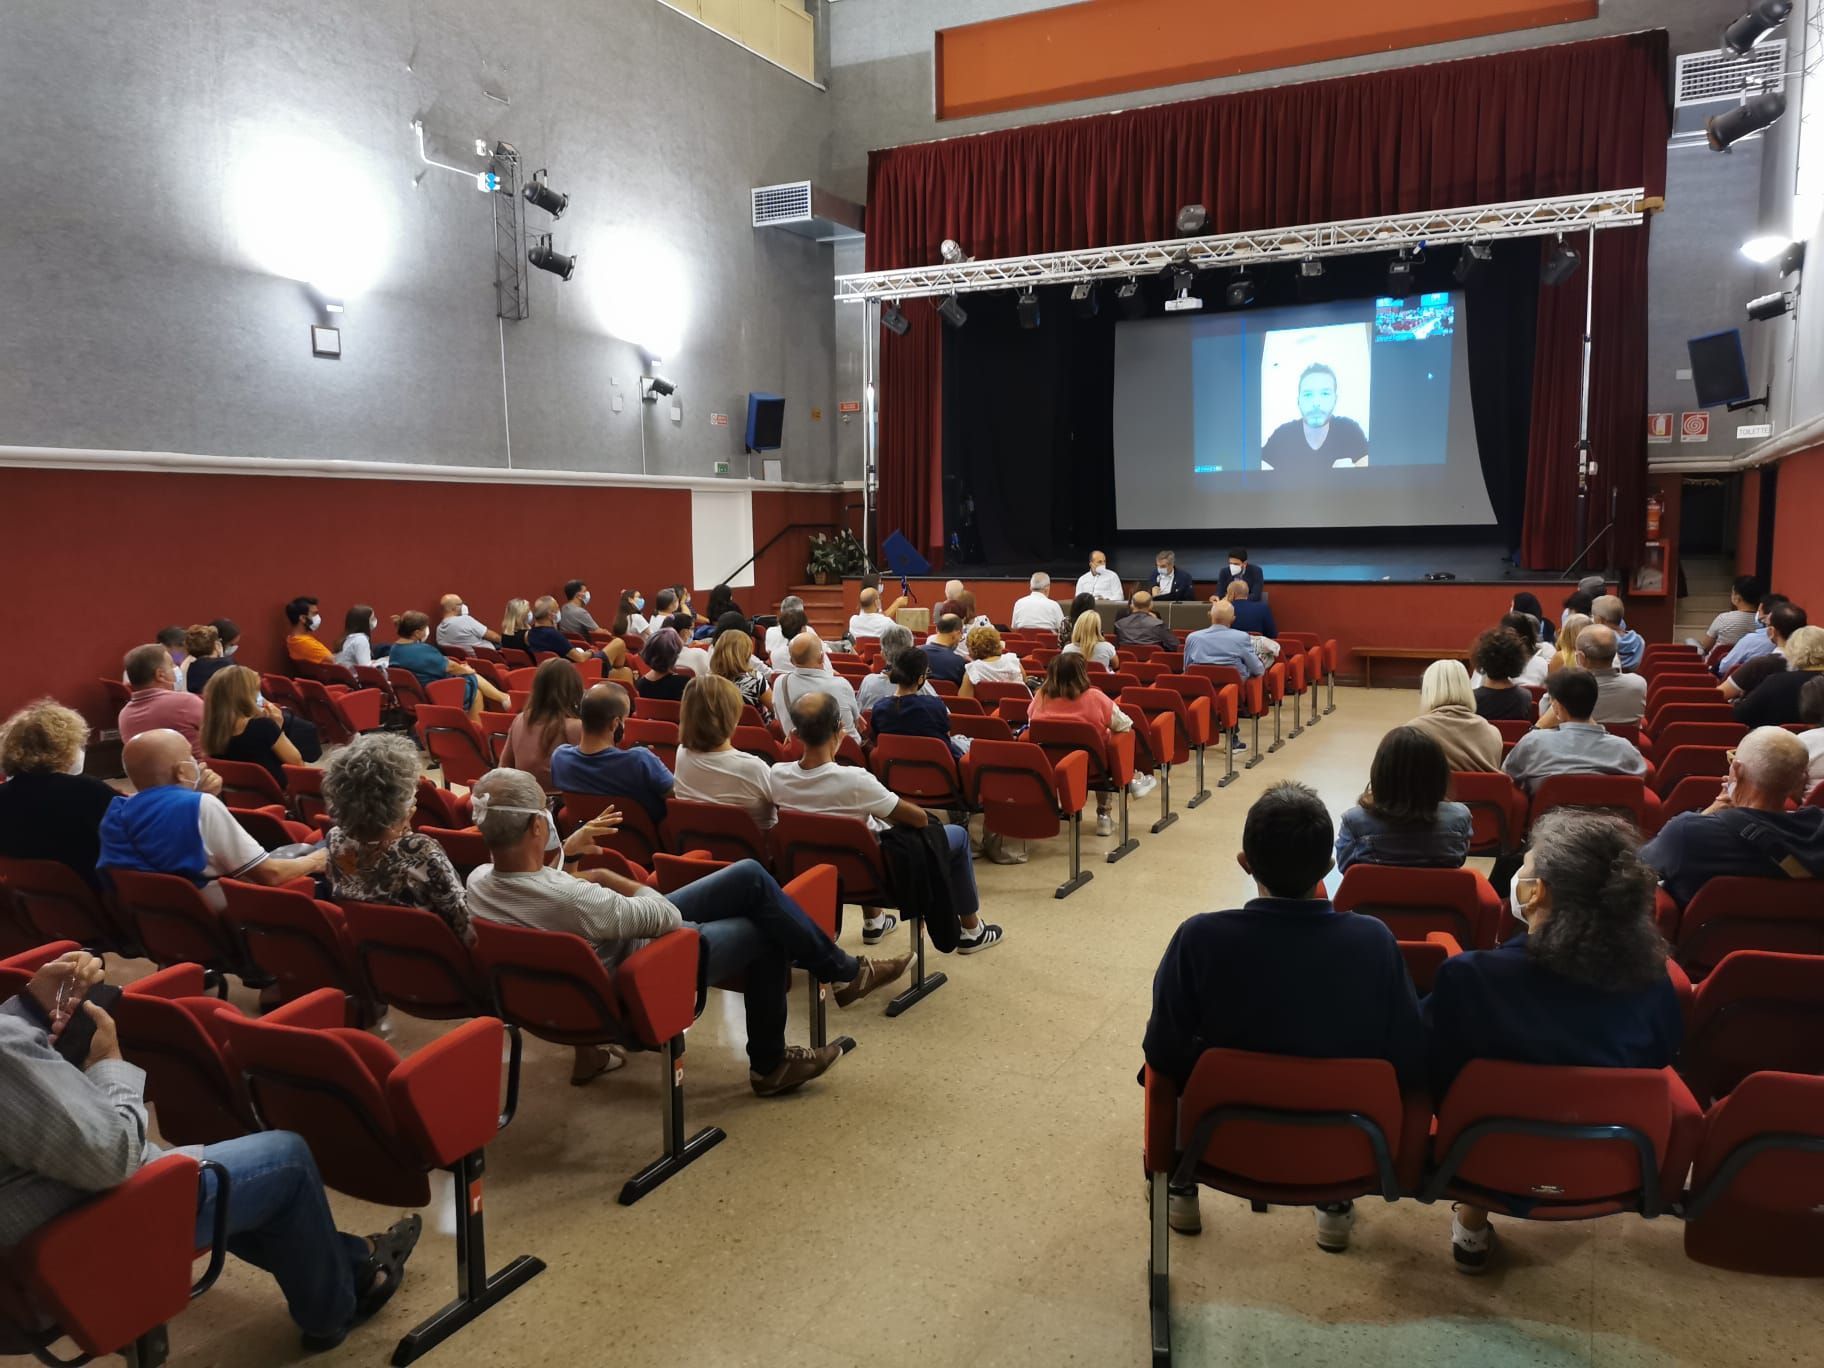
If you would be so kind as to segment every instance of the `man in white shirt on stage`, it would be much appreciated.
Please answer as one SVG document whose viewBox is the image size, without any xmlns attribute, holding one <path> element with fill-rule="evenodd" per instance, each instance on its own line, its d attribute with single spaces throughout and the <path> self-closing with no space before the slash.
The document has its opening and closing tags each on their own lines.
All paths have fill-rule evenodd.
<svg viewBox="0 0 1824 1368">
<path fill-rule="evenodd" d="M 1060 633 L 1065 621 L 1064 606 L 1049 597 L 1050 577 L 1044 572 L 1036 572 L 1030 577 L 1030 593 L 1015 603 L 1011 617 L 1011 627 L 1016 630 L 1031 629 L 1047 629 Z"/>
<path fill-rule="evenodd" d="M 1107 567 L 1105 554 L 1098 549 L 1090 553 L 1088 571 L 1079 577 L 1075 587 L 1078 594 L 1089 593 L 1098 601 L 1124 601 L 1125 591 L 1120 577 Z"/>
</svg>

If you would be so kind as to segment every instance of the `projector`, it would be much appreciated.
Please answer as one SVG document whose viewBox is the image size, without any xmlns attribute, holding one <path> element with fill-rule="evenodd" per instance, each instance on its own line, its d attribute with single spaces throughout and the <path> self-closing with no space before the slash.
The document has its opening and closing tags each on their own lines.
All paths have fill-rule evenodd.
<svg viewBox="0 0 1824 1368">
<path fill-rule="evenodd" d="M 1199 297 L 1192 295 L 1187 295 L 1180 297 L 1169 298 L 1165 301 L 1164 308 L 1166 312 L 1171 313 L 1186 311 L 1200 310 L 1203 306 L 1204 301 Z"/>
</svg>

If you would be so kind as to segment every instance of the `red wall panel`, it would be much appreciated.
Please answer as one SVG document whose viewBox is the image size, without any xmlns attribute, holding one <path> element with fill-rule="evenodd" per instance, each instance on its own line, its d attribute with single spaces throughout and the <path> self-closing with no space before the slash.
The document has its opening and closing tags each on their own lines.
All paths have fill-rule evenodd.
<svg viewBox="0 0 1824 1368">
<path fill-rule="evenodd" d="M 1737 576 L 1755 574 L 1759 553 L 1759 526 L 1762 477 L 1760 469 L 1746 471 L 1741 477 L 1736 545 L 1735 567 Z"/>
<path fill-rule="evenodd" d="M 1779 465 L 1772 565 L 1773 588 L 1810 607 L 1824 601 L 1824 539 L 1818 535 L 1819 511 L 1824 508 L 1824 448 L 1815 448 L 1788 458 Z"/>
</svg>

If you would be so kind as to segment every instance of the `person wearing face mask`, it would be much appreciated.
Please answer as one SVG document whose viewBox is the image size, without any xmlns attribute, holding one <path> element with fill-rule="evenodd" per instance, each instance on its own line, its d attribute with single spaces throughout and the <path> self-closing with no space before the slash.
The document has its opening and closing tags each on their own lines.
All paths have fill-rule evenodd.
<svg viewBox="0 0 1824 1368">
<path fill-rule="evenodd" d="M 1559 808 L 1544 815 L 1532 828 L 1530 849 L 1512 884 L 1510 908 L 1527 929 L 1495 948 L 1457 955 L 1443 963 L 1423 1004 L 1431 1095 L 1442 1106 L 1458 1074 L 1475 1059 L 1596 1068 L 1661 1069 L 1675 1062 L 1684 1030 L 1677 993 L 1668 971 L 1668 949 L 1654 922 L 1655 879 L 1630 822 L 1589 809 Z M 1478 1275 L 1488 1267 L 1494 1236 L 1485 1210 L 1461 1202 L 1452 1222 L 1453 1260 L 1459 1272 Z"/>
<path fill-rule="evenodd" d="M 650 624 L 643 614 L 646 603 L 644 595 L 638 589 L 628 589 L 621 592 L 614 622 L 611 628 L 612 633 L 617 636 L 633 635 L 644 638 L 650 630 Z"/>
<path fill-rule="evenodd" d="M 213 675 L 231 662 L 224 649 L 219 628 L 211 624 L 193 624 L 185 632 L 186 667 L 184 677 L 184 687 L 188 692 L 200 695 Z"/>
<path fill-rule="evenodd" d="M 98 869 L 119 868 L 177 875 L 194 881 L 211 907 L 222 910 L 226 900 L 217 881 L 225 876 L 273 886 L 320 873 L 326 864 L 322 848 L 300 858 L 271 857 L 238 823 L 218 796 L 222 780 L 192 755 L 187 740 L 175 730 L 157 729 L 137 735 L 123 747 L 123 763 L 136 792 L 131 797 L 119 798 L 110 807 L 100 823 Z"/>
<path fill-rule="evenodd" d="M 465 679 L 463 707 L 472 717 L 478 717 L 486 701 L 504 709 L 510 707 L 511 699 L 487 680 L 476 674 L 472 666 L 460 661 L 448 658 L 428 642 L 429 622 L 427 615 L 414 610 L 402 614 L 397 622 L 398 637 L 389 654 L 390 665 L 412 673 L 423 685 L 453 675 Z"/>
<path fill-rule="evenodd" d="M 1089 594 L 1098 601 L 1117 602 L 1125 600 L 1125 591 L 1119 575 L 1108 567 L 1105 553 L 1100 550 L 1092 550 L 1088 561 L 1089 569 L 1076 581 L 1076 593 Z"/>
<path fill-rule="evenodd" d="M 286 641 L 288 656 L 294 662 L 312 665 L 331 663 L 334 655 L 315 634 L 322 624 L 315 597 L 301 596 L 292 600 L 286 605 L 285 612 L 290 625 Z"/>
<path fill-rule="evenodd" d="M 1235 548 L 1230 551 L 1226 565 L 1217 573 L 1216 592 L 1218 596 L 1226 596 L 1229 585 L 1237 579 L 1243 580 L 1248 586 L 1248 598 L 1258 602 L 1264 598 L 1264 574 L 1259 566 L 1249 563 L 1249 552 L 1244 548 Z"/>
<path fill-rule="evenodd" d="M 586 582 L 579 579 L 571 579 L 564 584 L 564 602 L 558 617 L 558 626 L 564 633 L 586 636 L 600 631 L 598 624 L 588 610 L 591 594 Z"/>
<path fill-rule="evenodd" d="M 99 851 L 99 823 L 118 794 L 109 784 L 82 774 L 89 726 L 79 714 L 44 697 L 15 712 L 0 728 L 0 771 L 8 781 L 0 785 L 0 858 L 53 860 L 70 868 L 93 887 L 101 887 L 94 871 Z"/>
<path fill-rule="evenodd" d="M 349 608 L 345 616 L 344 633 L 333 658 L 335 662 L 351 669 L 370 666 L 387 656 L 390 649 L 388 645 L 374 646 L 371 637 L 379 628 L 379 620 L 372 606 L 367 604 L 355 604 Z"/>
<path fill-rule="evenodd" d="M 204 714 L 199 743 L 205 756 L 262 766 L 282 787 L 285 781 L 283 766 L 306 763 L 307 758 L 286 734 L 287 720 L 280 708 L 261 697 L 259 676 L 251 669 L 235 666 L 217 673 L 204 695 Z"/>
<path fill-rule="evenodd" d="M 584 694 L 578 709 L 582 738 L 575 744 L 560 744 L 550 756 L 551 787 L 558 792 L 618 796 L 636 800 L 656 824 L 663 821 L 674 782 L 673 772 L 648 748 L 618 749 L 630 707 L 627 692 L 616 684 L 597 684 Z"/>
<path fill-rule="evenodd" d="M 129 651 L 124 662 L 127 683 L 132 691 L 128 703 L 122 708 L 117 724 L 123 743 L 144 732 L 165 727 L 178 731 L 194 746 L 199 736 L 203 713 L 203 700 L 193 693 L 176 691 L 175 670 L 168 651 L 157 643 L 149 643 Z"/>
<path fill-rule="evenodd" d="M 435 637 L 437 646 L 470 650 L 481 645 L 499 645 L 500 635 L 469 614 L 468 606 L 457 594 L 446 594 L 439 601 L 441 616 L 436 629 Z"/>
</svg>

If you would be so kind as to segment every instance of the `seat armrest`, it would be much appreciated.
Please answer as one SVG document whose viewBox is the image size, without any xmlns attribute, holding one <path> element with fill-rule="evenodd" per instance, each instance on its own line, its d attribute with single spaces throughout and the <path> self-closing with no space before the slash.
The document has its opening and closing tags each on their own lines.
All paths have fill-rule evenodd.
<svg viewBox="0 0 1824 1368">
<path fill-rule="evenodd" d="M 646 945 L 622 962 L 613 977 L 630 1026 L 641 1043 L 655 1049 L 682 1033 L 695 1018 L 700 950 L 698 932 L 685 928 L 670 932 Z"/>
<path fill-rule="evenodd" d="M 205 992 L 205 974 L 201 966 L 191 963 L 181 963 L 158 970 L 125 987 L 125 992 L 134 995 L 172 999 L 203 996 Z"/>
<path fill-rule="evenodd" d="M 1208 745 L 1212 734 L 1211 699 L 1199 697 L 1194 699 L 1187 700 L 1188 712 L 1192 722 L 1193 735 L 1192 745 Z"/>
<path fill-rule="evenodd" d="M 837 934 L 838 872 L 834 866 L 821 864 L 811 868 L 785 886 L 784 892 L 833 940 Z"/>
<path fill-rule="evenodd" d="M 1160 765 L 1169 764 L 1176 753 L 1176 719 L 1171 713 L 1162 713 L 1153 718 L 1152 731 L 1154 755 Z"/>
<path fill-rule="evenodd" d="M 1106 750 L 1107 766 L 1111 777 L 1118 786 L 1124 787 L 1133 781 L 1135 770 L 1136 739 L 1132 729 L 1128 731 L 1109 734 Z"/>
<path fill-rule="evenodd" d="M 504 1027 L 498 1019 L 484 1016 L 465 1023 L 422 1048 L 394 1068 L 384 1087 L 396 1128 L 415 1143 L 424 1157 L 436 1166 L 446 1168 L 487 1146 L 500 1125 L 500 1074 Z"/>
<path fill-rule="evenodd" d="M 1081 813 L 1087 801 L 1088 787 L 1088 756 L 1080 751 L 1073 751 L 1056 761 L 1053 766 L 1054 786 L 1060 810 L 1066 814 Z"/>
<path fill-rule="evenodd" d="M 1143 1070 L 1144 1104 L 1143 1154 L 1147 1173 L 1171 1173 L 1174 1169 L 1179 1094 L 1176 1082 L 1147 1065 Z"/>
<path fill-rule="evenodd" d="M 1422 1090 L 1402 1089 L 1402 1131 L 1394 1158 L 1396 1172 L 1403 1194 L 1416 1195 L 1422 1187 L 1426 1160 L 1430 1145 L 1430 1137 L 1434 1107 L 1430 1095 Z"/>
<path fill-rule="evenodd" d="M 1669 941 L 1675 942 L 1682 915 L 1682 909 L 1669 892 L 1663 886 L 1657 888 L 1655 894 L 1655 920 L 1662 935 Z"/>
<path fill-rule="evenodd" d="M 262 1019 L 267 1023 L 309 1030 L 323 1030 L 348 1026 L 346 998 L 341 991 L 331 988 L 323 988 L 304 995 L 267 1012 Z"/>
<path fill-rule="evenodd" d="M 1460 944 L 1454 936 L 1447 932 L 1434 931 L 1429 933 L 1425 937 L 1426 943 L 1443 947 L 1448 958 L 1463 954 L 1463 950 Z"/>
</svg>

